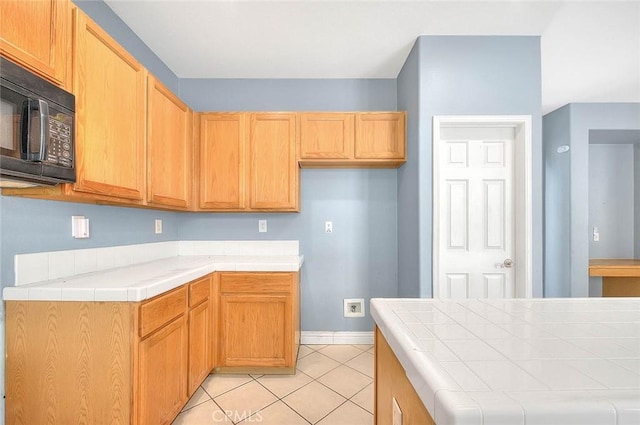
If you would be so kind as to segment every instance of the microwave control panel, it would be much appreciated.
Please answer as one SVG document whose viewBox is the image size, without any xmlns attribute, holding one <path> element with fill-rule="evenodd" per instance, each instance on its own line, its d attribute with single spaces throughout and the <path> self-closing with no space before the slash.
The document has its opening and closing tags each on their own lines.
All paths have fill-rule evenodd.
<svg viewBox="0 0 640 425">
<path fill-rule="evenodd" d="M 72 127 L 68 116 L 64 116 L 60 117 L 49 117 L 49 142 L 47 146 L 47 156 L 46 161 L 51 163 L 70 168 L 73 167 L 73 154 L 74 150 L 72 140 Z"/>
</svg>

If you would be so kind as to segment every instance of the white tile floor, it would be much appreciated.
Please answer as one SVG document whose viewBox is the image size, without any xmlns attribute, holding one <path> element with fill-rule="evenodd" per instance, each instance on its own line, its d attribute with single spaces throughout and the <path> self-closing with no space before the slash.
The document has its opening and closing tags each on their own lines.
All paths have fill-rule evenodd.
<svg viewBox="0 0 640 425">
<path fill-rule="evenodd" d="M 369 345 L 301 345 L 299 351 L 296 375 L 237 375 L 221 374 L 211 375 L 205 380 L 173 423 L 175 425 L 241 424 L 282 425 L 373 425 L 373 347 Z"/>
</svg>

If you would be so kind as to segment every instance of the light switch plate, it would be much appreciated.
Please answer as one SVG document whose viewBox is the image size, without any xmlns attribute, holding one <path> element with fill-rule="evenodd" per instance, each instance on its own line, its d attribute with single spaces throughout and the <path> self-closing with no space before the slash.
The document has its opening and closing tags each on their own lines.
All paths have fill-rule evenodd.
<svg viewBox="0 0 640 425">
<path fill-rule="evenodd" d="M 73 238 L 89 238 L 89 220 L 84 216 L 72 216 L 72 234 Z"/>
</svg>

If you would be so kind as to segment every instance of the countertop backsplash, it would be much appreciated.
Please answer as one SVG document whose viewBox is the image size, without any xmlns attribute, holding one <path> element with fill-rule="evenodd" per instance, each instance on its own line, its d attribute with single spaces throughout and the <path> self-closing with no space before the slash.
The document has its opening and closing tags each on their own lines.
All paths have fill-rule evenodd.
<svg viewBox="0 0 640 425">
<path fill-rule="evenodd" d="M 47 252 L 16 255 L 14 259 L 15 275 L 15 286 L 23 285 L 122 267 L 178 256 L 209 255 L 250 256 L 299 256 L 299 243 L 296 239 L 287 241 L 175 241 L 118 246 L 99 248 Z"/>
</svg>

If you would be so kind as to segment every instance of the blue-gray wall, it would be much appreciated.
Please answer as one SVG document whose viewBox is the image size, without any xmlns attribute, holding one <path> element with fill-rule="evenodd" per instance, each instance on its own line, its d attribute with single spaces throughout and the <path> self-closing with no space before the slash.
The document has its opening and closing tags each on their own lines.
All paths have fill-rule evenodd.
<svg viewBox="0 0 640 425">
<path fill-rule="evenodd" d="M 305 261 L 301 276 L 301 313 L 302 329 L 306 331 L 370 331 L 373 325 L 368 310 L 368 299 L 372 297 L 397 297 L 396 170 L 313 170 L 302 169 L 301 174 L 301 212 L 296 214 L 186 214 L 181 220 L 179 238 L 185 240 L 261 240 L 298 239 Z M 343 298 L 365 298 L 367 302 L 367 314 L 365 318 L 343 318 Z M 268 233 L 258 233 L 258 219 L 267 219 Z M 324 233 L 324 221 L 333 221 L 333 234 Z"/>
<path fill-rule="evenodd" d="M 413 168 L 403 176 L 419 187 L 413 196 L 418 197 L 419 225 L 419 265 L 408 264 L 412 271 L 419 267 L 419 295 L 426 298 L 432 295 L 432 122 L 434 115 L 532 115 L 532 171 L 533 283 L 533 296 L 542 297 L 542 207 L 541 87 L 540 38 L 535 36 L 510 37 L 494 36 L 421 36 L 414 49 L 418 48 L 419 58 L 411 60 L 419 62 L 419 84 L 412 89 L 419 91 L 419 112 L 417 172 Z M 398 211 L 416 207 L 409 193 L 399 197 Z M 410 88 L 399 86 L 399 104 L 411 105 Z M 401 238 L 399 242 L 399 251 L 409 251 L 415 242 L 410 239 L 407 243 Z M 400 279 L 399 288 L 411 288 L 412 282 Z M 412 70 L 408 68 L 401 82 L 413 79 Z M 412 279 L 414 275 L 406 275 L 406 279 Z"/>
<path fill-rule="evenodd" d="M 589 240 L 592 236 L 589 227 L 589 134 L 591 130 L 640 130 L 640 103 L 573 103 L 544 116 L 545 134 L 545 160 L 550 161 L 558 140 L 567 140 L 571 150 L 566 154 L 570 161 L 556 161 L 556 169 L 546 167 L 545 181 L 547 189 L 554 187 L 557 193 L 569 191 L 569 196 L 550 199 L 547 192 L 547 208 L 550 202 L 557 202 L 563 204 L 547 209 L 545 218 L 547 229 L 565 226 L 569 233 L 570 249 L 558 249 L 557 243 L 566 244 L 567 239 L 563 236 L 561 241 L 548 231 L 545 242 L 546 260 L 545 267 L 547 271 L 555 269 L 556 273 L 547 273 L 545 277 L 545 287 L 546 295 L 580 297 L 589 296 L 588 262 L 589 258 Z M 548 255 L 551 251 L 556 255 Z"/>
<path fill-rule="evenodd" d="M 571 186 L 570 158 L 571 152 L 558 153 L 557 149 L 562 146 L 570 146 L 570 106 L 568 105 L 548 114 L 543 117 L 544 171 L 545 216 L 544 229 L 544 297 L 570 297 L 570 268 L 555 259 L 562 258 L 568 262 L 571 254 L 571 206 L 570 202 Z M 566 281 L 566 285 L 558 284 Z"/>
<path fill-rule="evenodd" d="M 0 248 L 1 252 L 0 275 L 2 286 L 11 286 L 14 282 L 13 258 L 16 254 L 101 247 L 178 240 L 179 213 L 140 209 L 27 199 L 2 196 L 0 200 L 0 231 L 2 243 Z M 74 239 L 71 235 L 71 219 L 72 215 L 83 215 L 90 219 L 90 239 Z M 163 234 L 155 234 L 155 219 L 163 219 Z"/>
<path fill-rule="evenodd" d="M 640 141 L 634 145 L 634 201 L 635 199 L 634 208 L 634 215 L 635 219 L 634 226 L 635 231 L 634 252 L 634 258 L 640 259 Z"/>
<path fill-rule="evenodd" d="M 589 231 L 593 232 L 594 227 L 598 228 L 600 237 L 598 242 L 589 237 L 589 258 L 634 258 L 634 229 L 635 225 L 634 208 L 634 146 L 630 144 L 590 144 L 589 149 Z"/>
<path fill-rule="evenodd" d="M 396 110 L 396 79 L 180 79 L 180 98 L 196 111 L 266 111 L 270 110 L 287 111 L 305 110 L 312 111 L 392 110 Z"/>
<path fill-rule="evenodd" d="M 344 298 L 365 298 L 378 297 L 397 297 L 397 170 L 322 170 L 302 169 L 301 174 L 301 213 L 294 214 L 190 214 L 181 219 L 179 239 L 300 239 L 300 248 L 305 257 L 305 265 L 302 272 L 301 302 L 302 328 L 307 331 L 370 331 L 373 325 L 368 312 L 364 319 L 344 319 L 342 312 Z M 201 111 L 230 110 L 312 110 L 335 111 L 358 110 L 396 110 L 396 84 L 394 79 L 364 80 L 217 80 L 183 79 L 181 83 L 182 97 L 186 102 Z M 257 232 L 257 218 L 267 218 L 269 231 L 264 235 Z M 324 233 L 324 221 L 333 221 L 333 233 L 328 235 Z"/>
<path fill-rule="evenodd" d="M 407 162 L 398 171 L 398 205 L 402 206 L 398 211 L 398 296 L 403 297 L 420 297 L 420 254 L 421 250 L 419 229 L 421 220 L 420 199 L 420 182 L 419 177 L 420 163 L 419 159 L 421 115 L 420 110 L 421 89 L 420 80 L 420 38 L 415 43 L 397 79 L 397 95 L 398 109 L 407 111 Z"/>
</svg>

